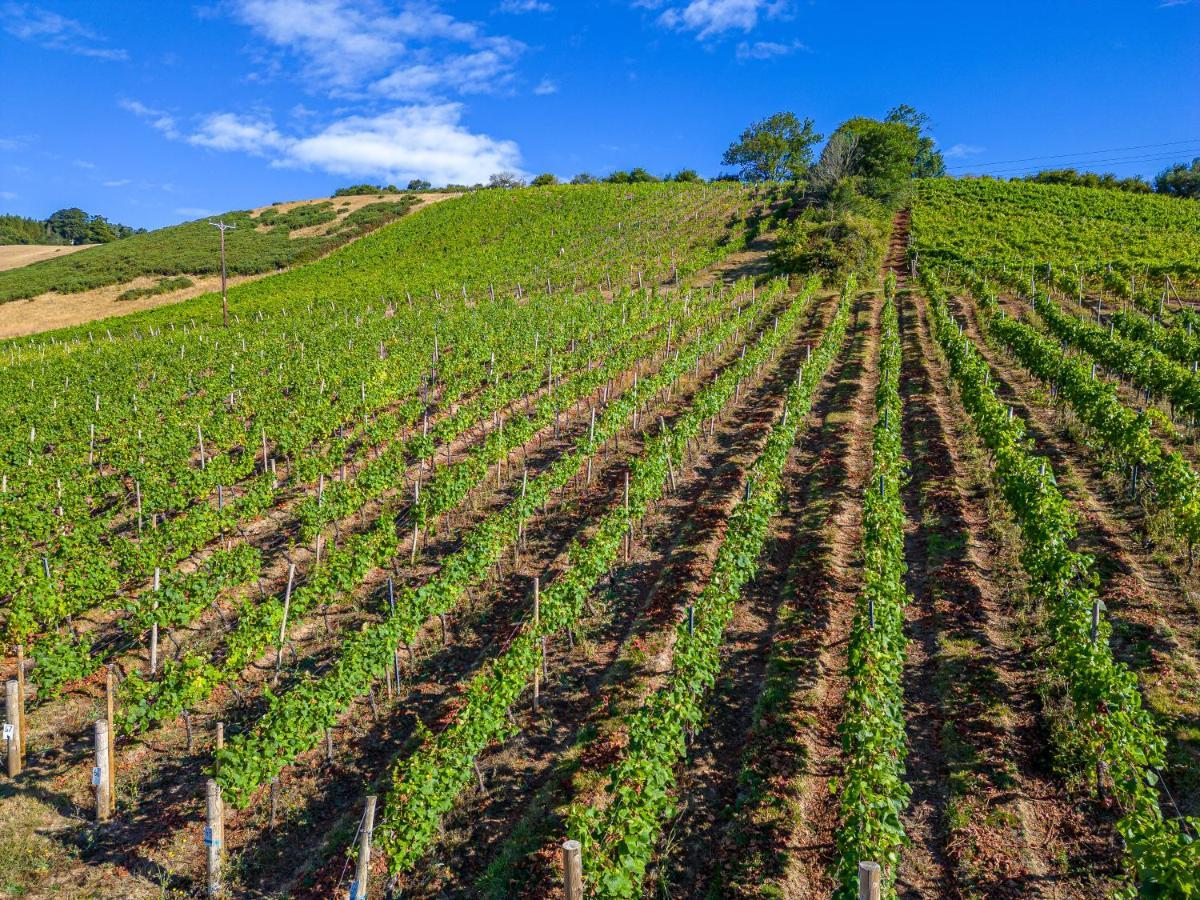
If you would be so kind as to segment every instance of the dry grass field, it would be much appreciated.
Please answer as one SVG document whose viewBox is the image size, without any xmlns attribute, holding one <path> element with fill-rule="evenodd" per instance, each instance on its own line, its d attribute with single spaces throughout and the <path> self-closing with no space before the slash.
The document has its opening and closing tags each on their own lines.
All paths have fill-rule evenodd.
<svg viewBox="0 0 1200 900">
<path fill-rule="evenodd" d="M 120 301 L 116 298 L 129 289 L 155 285 L 157 278 L 143 277 L 78 293 L 64 294 L 49 292 L 30 299 L 0 304 L 0 339 L 25 336 L 179 302 L 219 289 L 220 279 L 217 275 L 191 276 L 193 286 L 162 294 L 148 296 L 133 300 Z M 295 201 L 273 205 L 282 213 L 302 205 L 332 199 L 338 214 L 338 219 L 324 224 L 295 230 L 290 235 L 292 239 L 323 234 L 336 229 L 347 215 L 367 205 L 403 196 L 392 194 L 373 194 Z M 73 252 L 86 246 L 0 246 L 0 269 L 13 268 L 53 256 L 55 251 Z M 460 195 L 447 193 L 421 194 L 413 210 Z M 230 286 L 264 277 L 274 272 L 266 272 L 255 275 L 230 277 Z M 256 217 L 272 206 L 265 206 L 252 211 Z"/>
<path fill-rule="evenodd" d="M 0 244 L 0 270 L 13 269 L 46 259 L 69 254 L 86 249 L 92 245 L 87 244 L 67 246 L 29 245 L 18 244 L 10 245 Z"/>
</svg>

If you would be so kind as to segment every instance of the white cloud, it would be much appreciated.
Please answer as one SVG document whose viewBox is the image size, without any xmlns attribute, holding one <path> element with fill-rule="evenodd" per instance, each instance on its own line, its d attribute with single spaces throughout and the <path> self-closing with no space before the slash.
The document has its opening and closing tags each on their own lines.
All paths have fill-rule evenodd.
<svg viewBox="0 0 1200 900">
<path fill-rule="evenodd" d="M 20 3 L 8 3 L 0 7 L 0 14 L 3 18 L 5 31 L 19 39 L 30 42 L 47 49 L 59 50 L 93 58 L 110 61 L 121 61 L 129 59 L 125 49 L 106 47 L 104 38 L 80 22 L 33 5 Z"/>
<path fill-rule="evenodd" d="M 739 61 L 757 60 L 765 60 L 788 55 L 808 48 L 802 43 L 797 41 L 788 44 L 766 41 L 749 42 L 743 41 L 737 47 L 736 54 Z"/>
<path fill-rule="evenodd" d="M 517 143 L 471 132 L 462 122 L 463 105 L 457 103 L 423 103 L 397 107 L 377 115 L 354 115 L 338 119 L 318 130 L 305 134 L 285 134 L 267 116 L 218 111 L 201 118 L 196 128 L 185 136 L 174 123 L 169 138 L 219 152 L 237 152 L 267 158 L 274 167 L 314 168 L 342 176 L 376 178 L 395 183 L 421 177 L 437 184 L 483 182 L 492 173 L 505 170 L 520 171 L 520 152 Z M 157 128 L 164 114 L 130 99 L 121 104 Z M 126 180 L 108 186 L 122 186 Z"/>
<path fill-rule="evenodd" d="M 543 0 L 503 0 L 498 7 L 498 12 L 513 14 L 520 14 L 532 12 L 549 12 L 553 11 L 553 5 Z"/>
<path fill-rule="evenodd" d="M 110 188 L 122 187 L 131 183 L 131 179 L 126 178 L 124 179 L 120 179 L 105 181 L 101 185 L 105 187 Z"/>
<path fill-rule="evenodd" d="M 315 167 L 337 175 L 379 178 L 397 184 L 413 178 L 425 178 L 436 184 L 483 182 L 494 172 L 519 169 L 520 153 L 516 143 L 472 133 L 461 124 L 461 104 L 446 103 L 403 107 L 375 116 L 353 116 L 334 123 L 315 135 L 295 141 L 275 163 L 281 166 Z"/>
<path fill-rule="evenodd" d="M 137 100 L 126 98 L 120 98 L 117 103 L 121 108 L 147 121 L 153 127 L 169 138 L 174 139 L 180 136 L 175 118 L 171 115 L 164 111 L 151 108 Z"/>
<path fill-rule="evenodd" d="M 503 38 L 488 39 L 483 48 L 467 54 L 443 56 L 426 53 L 419 54 L 420 62 L 401 66 L 369 86 L 372 93 L 394 100 L 425 100 L 436 96 L 446 85 L 451 85 L 461 94 L 474 94 L 492 93 L 511 83 L 513 79 L 512 66 L 524 48 L 520 43 Z"/>
<path fill-rule="evenodd" d="M 511 79 L 511 68 L 526 46 L 511 38 L 484 35 L 477 25 L 456 19 L 427 0 L 412 0 L 395 12 L 376 0 L 238 0 L 237 17 L 274 46 L 303 58 L 312 87 L 334 95 L 353 95 L 367 84 L 375 94 L 394 99 L 428 98 L 438 92 L 480 93 L 497 90 Z M 453 45 L 465 45 L 466 52 L 449 50 Z"/>
<path fill-rule="evenodd" d="M 181 207 L 174 210 L 175 215 L 183 216 L 192 219 L 205 218 L 216 214 L 216 212 L 207 208 L 191 207 Z"/>
<path fill-rule="evenodd" d="M 9 191 L 0 191 L 0 199 L 8 200 L 12 200 L 17 199 L 19 195 L 13 192 Z"/>
<path fill-rule="evenodd" d="M 745 32 L 751 31 L 758 25 L 760 15 L 766 18 L 773 18 L 782 14 L 786 8 L 786 0 L 690 0 L 686 5 L 667 7 L 659 17 L 659 22 L 666 27 L 682 31 L 695 31 L 698 39 L 706 39 L 730 30 L 739 29 Z M 653 9 L 662 7 L 661 0 L 635 0 L 634 5 Z"/>
<path fill-rule="evenodd" d="M 557 83 L 548 77 L 542 79 L 533 89 L 533 94 L 541 96 L 551 95 L 557 93 L 559 89 Z"/>
<path fill-rule="evenodd" d="M 186 138 L 188 143 L 221 151 L 239 151 L 258 156 L 266 156 L 287 148 L 292 141 L 280 133 L 269 119 L 226 112 L 210 114 L 203 119 L 198 130 Z"/>
<path fill-rule="evenodd" d="M 960 159 L 980 154 L 986 151 L 985 147 L 963 143 L 956 143 L 943 152 L 943 156 L 947 159 Z"/>
<path fill-rule="evenodd" d="M 75 159 L 72 164 L 78 168 L 91 170 L 96 168 L 95 164 L 89 161 L 79 159 Z"/>
<path fill-rule="evenodd" d="M 0 151 L 11 151 L 18 150 L 24 147 L 25 143 L 23 140 L 14 138 L 0 138 Z"/>
</svg>

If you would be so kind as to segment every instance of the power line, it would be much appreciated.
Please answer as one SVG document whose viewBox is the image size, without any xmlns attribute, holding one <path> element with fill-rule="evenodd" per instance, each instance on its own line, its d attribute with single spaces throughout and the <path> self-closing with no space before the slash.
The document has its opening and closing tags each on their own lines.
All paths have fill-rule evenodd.
<svg viewBox="0 0 1200 900">
<path fill-rule="evenodd" d="M 1072 168 L 1085 165 L 1107 165 L 1154 162 L 1168 162 L 1179 159 L 1177 153 L 1100 159 L 1076 160 L 1057 164 L 1052 168 Z M 984 167 L 973 168 L 959 174 L 977 174 L 999 175 L 1030 172 L 1045 170 L 1052 167 L 1043 165 L 1030 166 L 1001 169 L 988 169 Z"/>
<path fill-rule="evenodd" d="M 1038 156 L 1016 159 L 996 161 L 976 166 L 966 163 L 947 167 L 952 169 L 967 168 L 977 169 L 1026 162 L 1035 162 L 1041 160 L 1048 160 L 1070 158 L 1108 153 L 1114 153 L 1187 144 L 1200 144 L 1200 138 L 1185 140 L 1090 151 L 1082 151 L 1064 154 Z"/>
</svg>

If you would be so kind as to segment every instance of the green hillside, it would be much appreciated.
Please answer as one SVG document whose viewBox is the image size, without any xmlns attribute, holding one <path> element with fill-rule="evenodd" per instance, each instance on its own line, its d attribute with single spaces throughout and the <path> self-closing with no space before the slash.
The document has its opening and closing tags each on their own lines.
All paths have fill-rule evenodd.
<svg viewBox="0 0 1200 900">
<path fill-rule="evenodd" d="M 746 224 L 741 218 L 753 204 L 746 187 L 733 183 L 699 185 L 664 184 L 599 185 L 480 191 L 435 204 L 413 217 L 401 219 L 320 260 L 265 279 L 236 286 L 229 290 L 230 311 L 251 331 L 254 327 L 245 320 L 259 313 L 320 300 L 358 306 L 373 303 L 462 297 L 464 287 L 472 300 L 512 293 L 520 282 L 523 293 L 543 292 L 548 278 L 555 292 L 608 282 L 629 284 L 632 271 L 642 270 L 647 283 L 677 267 L 682 271 L 701 266 L 743 242 Z M 103 331 L 116 335 L 177 322 L 220 322 L 220 295 L 208 294 L 178 304 L 49 333 L 57 339 Z M 12 271 L 27 272 L 43 264 Z"/>
<path fill-rule="evenodd" d="M 129 281 L 140 276 L 205 275 L 219 271 L 218 234 L 206 218 L 140 234 L 61 257 L 0 273 L 0 302 L 33 297 L 51 291 L 73 293 Z M 320 201 L 296 206 L 283 213 L 273 206 L 256 216 L 250 211 L 234 211 L 217 217 L 237 227 L 227 233 L 227 267 L 231 275 L 258 274 L 309 261 L 381 225 L 403 216 L 417 200 L 406 197 L 365 205 L 341 217 L 335 201 Z M 292 237 L 293 230 L 317 227 L 317 233 Z"/>
<path fill-rule="evenodd" d="M 1094 274 L 1107 273 L 1109 266 L 1122 281 L 1134 276 L 1159 278 L 1169 273 L 1175 281 L 1194 284 L 1200 281 L 1200 203 L 1159 195 L 1143 195 L 1071 186 L 977 179 L 920 181 L 911 224 L 914 243 L 923 257 L 954 263 L 985 263 L 1012 268 L 1052 265 L 1056 270 Z"/>
</svg>

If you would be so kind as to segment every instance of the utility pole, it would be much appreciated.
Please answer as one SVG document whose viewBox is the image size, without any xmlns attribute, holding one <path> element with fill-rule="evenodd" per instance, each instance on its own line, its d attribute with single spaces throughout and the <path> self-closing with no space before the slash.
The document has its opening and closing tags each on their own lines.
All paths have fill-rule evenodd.
<svg viewBox="0 0 1200 900">
<path fill-rule="evenodd" d="M 219 229 L 220 233 L 221 275 L 221 284 L 223 319 L 223 323 L 224 327 L 228 327 L 228 309 L 227 300 L 225 234 L 227 230 L 236 230 L 236 226 L 227 224 L 223 222 L 210 222 L 208 223 Z"/>
</svg>

